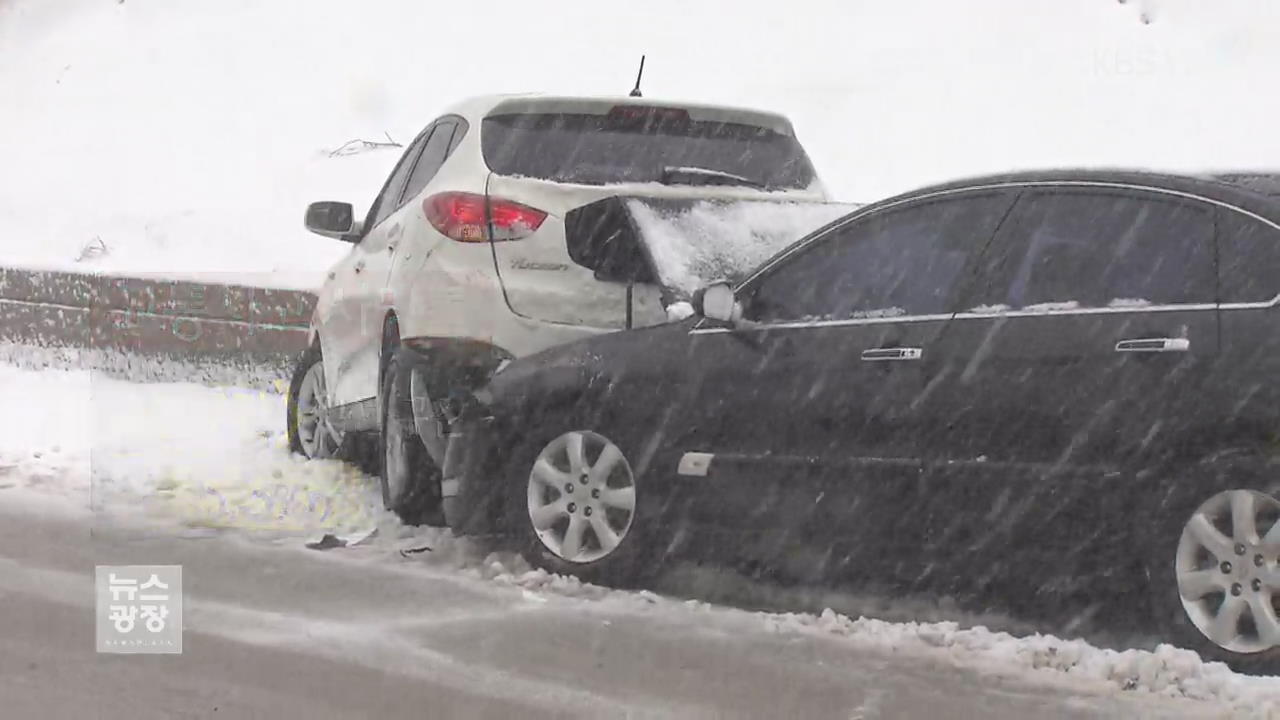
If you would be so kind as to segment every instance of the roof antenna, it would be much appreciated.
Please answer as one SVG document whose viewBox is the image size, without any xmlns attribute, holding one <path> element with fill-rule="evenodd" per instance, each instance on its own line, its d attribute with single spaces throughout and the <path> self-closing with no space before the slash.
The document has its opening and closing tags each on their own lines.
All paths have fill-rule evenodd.
<svg viewBox="0 0 1280 720">
<path fill-rule="evenodd" d="M 637 76 L 635 87 L 630 91 L 629 96 L 632 97 L 642 97 L 640 86 L 644 68 L 645 57 L 642 53 L 639 69 Z"/>
</svg>

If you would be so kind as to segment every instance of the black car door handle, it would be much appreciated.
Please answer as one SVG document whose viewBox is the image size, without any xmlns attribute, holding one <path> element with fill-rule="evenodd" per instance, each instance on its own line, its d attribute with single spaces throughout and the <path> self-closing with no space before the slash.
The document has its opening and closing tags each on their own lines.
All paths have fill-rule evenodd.
<svg viewBox="0 0 1280 720">
<path fill-rule="evenodd" d="M 1117 341 L 1115 348 L 1115 352 L 1134 352 L 1139 353 L 1162 352 L 1187 352 L 1190 348 L 1189 338 L 1140 338 Z"/>
<path fill-rule="evenodd" d="M 923 349 L 914 347 L 896 347 L 892 348 L 875 348 L 864 350 L 861 354 L 862 361 L 904 361 L 921 360 L 923 353 Z"/>
</svg>

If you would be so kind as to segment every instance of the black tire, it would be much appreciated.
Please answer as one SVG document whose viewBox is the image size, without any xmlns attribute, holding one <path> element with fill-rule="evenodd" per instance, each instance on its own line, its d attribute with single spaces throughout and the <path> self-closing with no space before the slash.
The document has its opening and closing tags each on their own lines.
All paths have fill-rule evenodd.
<svg viewBox="0 0 1280 720">
<path fill-rule="evenodd" d="M 405 524 L 444 526 L 440 494 L 440 470 L 430 456 L 414 428 L 410 387 L 411 359 L 403 348 L 396 347 L 383 374 L 380 392 L 380 461 L 379 474 L 384 505 L 399 516 Z"/>
<path fill-rule="evenodd" d="M 621 587 L 634 587 L 649 579 L 657 569 L 662 542 L 661 526 L 656 520 L 660 512 L 654 497 L 645 496 L 644 487 L 644 467 L 637 464 L 637 449 L 620 434 L 611 434 L 611 430 L 593 428 L 590 421 L 566 420 L 551 423 L 548 429 L 529 433 L 514 445 L 503 472 L 505 493 L 504 527 L 523 556 L 533 565 L 554 573 L 576 576 L 585 581 Z M 635 490 L 635 502 L 630 525 L 616 549 L 599 559 L 587 562 L 572 562 L 552 552 L 539 538 L 530 516 L 528 491 L 532 469 L 542 450 L 559 437 L 574 431 L 592 433 L 606 438 L 619 448 L 629 467 Z"/>
<path fill-rule="evenodd" d="M 289 446 L 291 451 L 305 457 L 311 458 L 305 447 L 300 433 L 298 412 L 299 396 L 308 373 L 313 366 L 323 363 L 319 344 L 315 343 L 303 353 L 296 364 L 291 380 L 287 397 L 286 410 L 286 427 Z M 332 453 L 323 457 L 339 459 L 346 459 L 351 456 L 355 441 L 352 433 L 346 433 Z"/>
<path fill-rule="evenodd" d="M 1228 490 L 1254 490 L 1276 497 L 1280 487 L 1280 463 L 1249 452 L 1227 453 L 1203 461 L 1176 482 L 1165 486 L 1159 495 L 1160 503 L 1152 515 L 1157 519 L 1154 531 L 1146 544 L 1149 561 L 1147 572 L 1151 611 L 1162 640 L 1198 652 L 1203 659 L 1223 662 L 1236 671 L 1252 674 L 1280 674 L 1280 647 L 1256 653 L 1242 654 L 1229 651 L 1209 640 L 1191 621 L 1180 597 L 1175 562 L 1175 556 L 1184 527 L 1200 505 L 1217 493 Z"/>
</svg>

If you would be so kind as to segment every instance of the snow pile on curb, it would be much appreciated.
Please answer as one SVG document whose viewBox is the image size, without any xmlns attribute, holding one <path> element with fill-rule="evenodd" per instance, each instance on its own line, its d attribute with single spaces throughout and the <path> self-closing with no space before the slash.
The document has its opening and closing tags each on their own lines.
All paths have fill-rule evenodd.
<svg viewBox="0 0 1280 720">
<path fill-rule="evenodd" d="M 1220 662 L 1204 662 L 1197 653 L 1162 644 L 1153 651 L 1100 649 L 1080 640 L 1067 640 L 1039 634 L 1021 638 L 981 627 L 963 628 L 953 622 L 925 623 L 893 623 L 862 617 L 855 620 L 827 609 L 821 615 L 795 614 L 760 614 L 766 626 L 776 632 L 795 632 L 833 636 L 892 651 L 941 652 L 956 663 L 990 672 L 1055 671 L 1070 678 L 1101 682 L 1120 690 L 1146 692 L 1165 697 L 1212 701 L 1229 705 L 1236 712 L 1252 717 L 1271 717 L 1280 712 L 1280 679 L 1241 676 Z"/>
<path fill-rule="evenodd" d="M 89 505 L 90 425 L 88 416 L 76 402 L 77 397 L 87 398 L 90 391 L 90 374 L 50 371 L 37 373 L 0 365 L 0 394 L 10 410 L 0 420 L 0 499 L 7 503 L 17 494 L 45 505 L 54 504 L 70 510 L 86 510 Z"/>
<path fill-rule="evenodd" d="M 0 441 L 0 497 L 59 502 L 82 509 L 90 508 L 104 519 L 117 516 L 150 524 L 205 528 L 235 528 L 273 533 L 294 533 L 318 530 L 348 531 L 371 525 L 377 506 L 375 484 L 352 466 L 334 461 L 307 462 L 289 452 L 284 434 L 285 397 L 275 393 L 236 388 L 214 388 L 185 383 L 138 385 L 92 372 L 49 369 L 38 371 L 0 365 L 0 391 L 16 412 L 4 418 Z"/>
</svg>

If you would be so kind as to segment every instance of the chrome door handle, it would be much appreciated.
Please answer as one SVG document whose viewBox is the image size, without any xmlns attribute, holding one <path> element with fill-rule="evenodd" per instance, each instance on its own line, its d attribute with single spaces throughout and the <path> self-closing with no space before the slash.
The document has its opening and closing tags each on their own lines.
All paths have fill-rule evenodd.
<svg viewBox="0 0 1280 720">
<path fill-rule="evenodd" d="M 901 361 L 918 360 L 922 358 L 923 349 L 912 347 L 896 347 L 892 348 L 875 348 L 864 350 L 861 354 L 862 361 Z"/>
<path fill-rule="evenodd" d="M 1189 352 L 1190 342 L 1188 338 L 1140 338 L 1117 341 L 1115 348 L 1115 352 L 1133 352 L 1140 353 L 1163 352 Z"/>
</svg>

